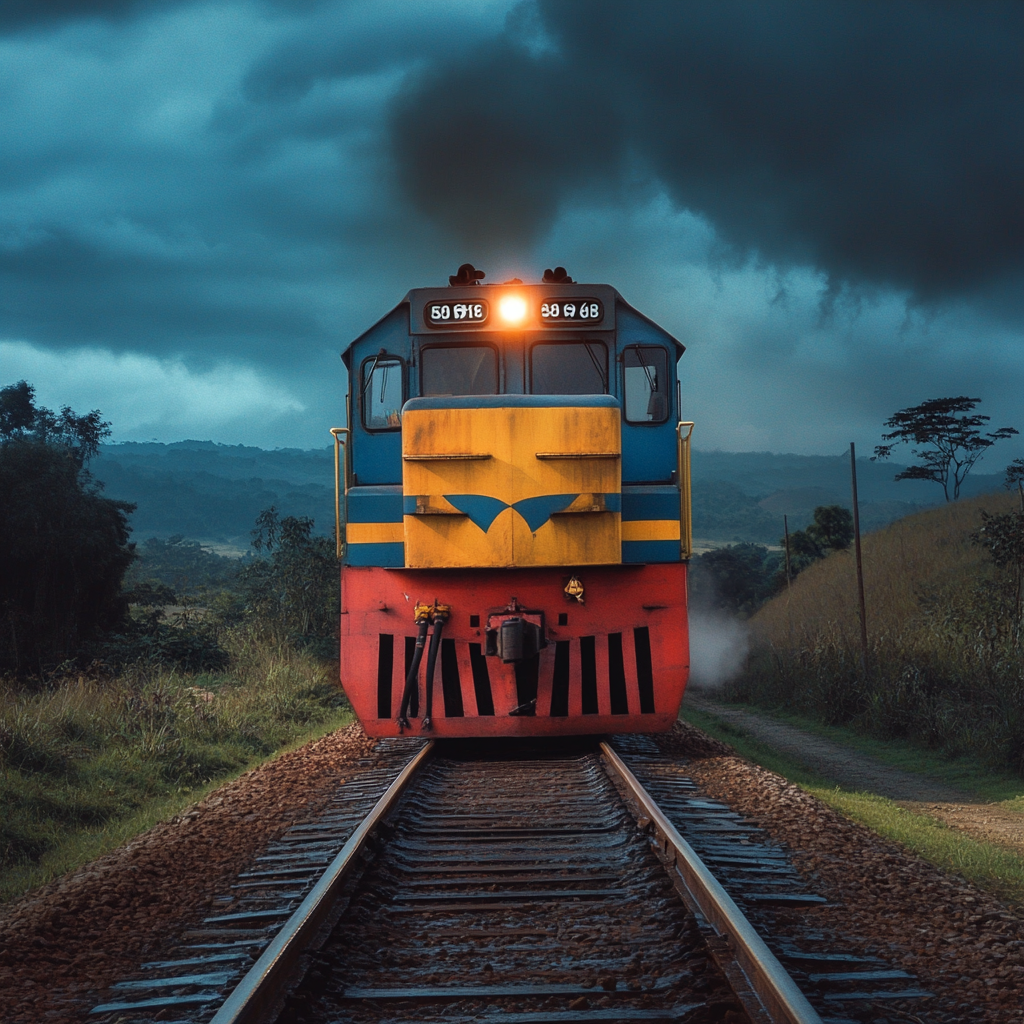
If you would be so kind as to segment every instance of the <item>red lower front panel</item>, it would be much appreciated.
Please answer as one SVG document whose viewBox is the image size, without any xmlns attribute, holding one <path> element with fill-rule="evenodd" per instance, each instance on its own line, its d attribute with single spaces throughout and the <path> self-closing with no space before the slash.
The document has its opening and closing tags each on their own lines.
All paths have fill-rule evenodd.
<svg viewBox="0 0 1024 1024">
<path fill-rule="evenodd" d="M 414 711 L 405 734 L 444 737 L 518 736 L 665 731 L 675 722 L 687 680 L 689 663 L 685 563 L 593 567 L 577 573 L 584 586 L 584 604 L 567 600 L 563 592 L 570 575 L 558 569 L 466 570 L 413 570 L 346 566 L 342 571 L 341 682 L 368 736 L 398 736 L 398 719 L 406 677 L 415 644 L 414 606 L 436 602 L 451 605 L 451 616 L 444 628 L 433 680 L 432 728 L 422 730 L 428 657 L 422 656 Z M 525 611 L 543 612 L 547 645 L 535 657 L 511 664 L 485 654 L 487 614 L 501 611 L 514 597 Z M 536 714 L 509 714 L 525 705 Z"/>
</svg>

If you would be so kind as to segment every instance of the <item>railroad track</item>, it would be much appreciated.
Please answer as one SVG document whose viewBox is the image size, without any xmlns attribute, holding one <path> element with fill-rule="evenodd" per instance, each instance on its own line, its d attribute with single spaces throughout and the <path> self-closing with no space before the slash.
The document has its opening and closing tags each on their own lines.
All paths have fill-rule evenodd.
<svg viewBox="0 0 1024 1024">
<path fill-rule="evenodd" d="M 877 985 L 911 978 L 860 958 L 783 936 L 776 945 L 798 984 L 742 912 L 753 910 L 763 933 L 766 908 L 812 906 L 821 898 L 806 892 L 782 851 L 768 849 L 728 808 L 701 799 L 685 776 L 642 737 L 617 744 L 563 743 L 556 747 L 425 745 L 400 768 L 396 743 L 391 763 L 360 782 L 364 806 L 390 782 L 369 812 L 336 814 L 333 834 L 323 820 L 294 829 L 239 880 L 243 903 L 206 921 L 216 933 L 151 966 L 149 976 L 114 987 L 118 998 L 94 1008 L 111 1019 L 169 1019 L 234 1024 L 271 1020 L 289 1024 L 430 1020 L 545 1024 L 606 1020 L 724 1024 L 879 1020 L 878 1001 L 927 995 L 909 986 L 885 992 Z M 679 831 L 682 826 L 729 884 L 727 892 Z M 868 1016 L 844 1016 L 860 1000 L 871 1008 Z M 237 936 L 235 924 L 263 930 Z"/>
</svg>

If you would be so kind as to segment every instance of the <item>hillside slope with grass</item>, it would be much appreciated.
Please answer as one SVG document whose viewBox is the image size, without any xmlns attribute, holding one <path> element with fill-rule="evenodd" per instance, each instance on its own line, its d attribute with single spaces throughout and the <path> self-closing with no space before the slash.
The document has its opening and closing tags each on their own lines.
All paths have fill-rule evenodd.
<svg viewBox="0 0 1024 1024">
<path fill-rule="evenodd" d="M 1017 495 L 999 493 L 980 496 L 910 516 L 863 538 L 863 560 L 869 648 L 862 665 L 853 552 L 839 551 L 809 568 L 751 619 L 751 657 L 742 676 L 730 684 L 728 696 L 768 708 L 791 709 L 829 725 L 845 725 L 885 739 L 905 739 L 955 755 L 972 756 L 987 764 L 1024 774 L 1024 640 L 1020 610 L 1020 565 L 997 566 L 989 549 L 976 541 L 984 515 L 1011 516 L 1020 508 Z"/>
</svg>

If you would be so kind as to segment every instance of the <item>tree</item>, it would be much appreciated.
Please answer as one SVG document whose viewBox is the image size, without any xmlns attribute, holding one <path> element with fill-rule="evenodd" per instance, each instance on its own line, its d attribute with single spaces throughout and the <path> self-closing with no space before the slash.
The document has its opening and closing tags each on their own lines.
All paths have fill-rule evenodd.
<svg viewBox="0 0 1024 1024">
<path fill-rule="evenodd" d="M 741 543 L 708 551 L 692 559 L 689 580 L 691 599 L 695 607 L 725 611 L 740 615 L 751 615 L 770 594 L 772 574 L 775 566 L 766 547 L 749 543 Z"/>
<path fill-rule="evenodd" d="M 252 533 L 253 547 L 260 557 L 239 571 L 238 582 L 246 612 L 255 623 L 275 638 L 315 649 L 324 654 L 336 654 L 339 602 L 338 563 L 333 539 L 312 534 L 313 520 L 306 517 L 281 517 L 272 505 L 260 513 Z"/>
<path fill-rule="evenodd" d="M 982 399 L 959 396 L 952 398 L 933 399 L 895 413 L 884 425 L 893 431 L 882 435 L 883 441 L 889 442 L 875 447 L 875 459 L 888 459 L 897 445 L 908 444 L 918 446 L 911 449 L 912 455 L 920 460 L 920 464 L 910 466 L 896 476 L 895 480 L 912 479 L 929 480 L 941 484 L 947 501 L 958 499 L 963 482 L 974 465 L 995 442 L 1019 433 L 1013 427 L 1003 427 L 991 433 L 982 434 L 982 428 L 989 422 L 990 417 L 972 412 Z"/>
<path fill-rule="evenodd" d="M 834 551 L 848 549 L 854 537 L 852 513 L 841 505 L 819 506 L 814 509 L 812 523 L 802 530 L 789 534 L 790 574 L 791 579 L 812 564 L 826 557 Z M 781 574 L 780 585 L 785 582 L 785 563 L 780 566 Z M 783 537 L 780 542 L 783 546 L 786 541 Z"/>
<path fill-rule="evenodd" d="M 124 573 L 135 556 L 129 540 L 128 516 L 135 505 L 105 498 L 85 467 L 110 429 L 97 410 L 81 417 L 65 406 L 59 414 L 35 405 L 35 391 L 25 380 L 0 390 L 0 652 L 0 671 L 41 672 L 75 655 L 86 641 L 122 622 L 127 606 L 120 593 Z"/>
<path fill-rule="evenodd" d="M 1023 501 L 1024 499 L 1024 458 L 1017 458 L 1006 467 L 1006 476 L 1005 485 L 1007 489 L 1012 489 L 1015 485 L 1021 493 Z"/>
</svg>

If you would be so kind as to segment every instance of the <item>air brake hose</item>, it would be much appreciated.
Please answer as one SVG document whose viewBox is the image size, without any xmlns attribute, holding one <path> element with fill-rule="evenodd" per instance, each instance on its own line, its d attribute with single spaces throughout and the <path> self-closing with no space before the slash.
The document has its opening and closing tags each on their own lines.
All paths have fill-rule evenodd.
<svg viewBox="0 0 1024 1024">
<path fill-rule="evenodd" d="M 433 683 L 436 660 L 444 624 L 444 619 L 440 617 L 435 617 L 428 653 L 425 684 L 426 694 L 425 714 L 422 723 L 422 727 L 425 731 L 431 727 Z"/>
<path fill-rule="evenodd" d="M 424 647 L 429 623 L 425 616 L 418 624 L 418 631 L 414 653 L 407 676 L 398 721 L 399 729 L 408 728 L 409 724 L 407 716 L 411 699 L 417 688 L 419 669 Z"/>
</svg>

